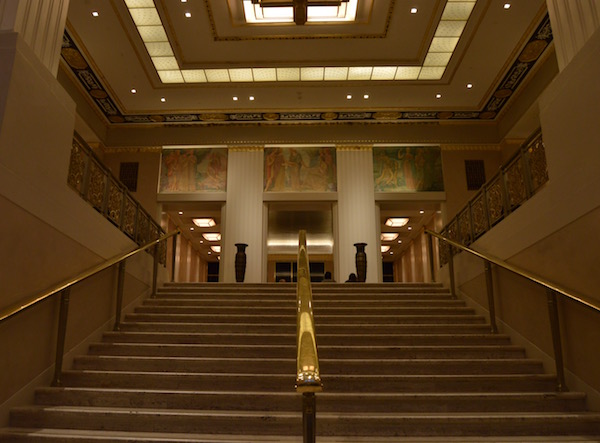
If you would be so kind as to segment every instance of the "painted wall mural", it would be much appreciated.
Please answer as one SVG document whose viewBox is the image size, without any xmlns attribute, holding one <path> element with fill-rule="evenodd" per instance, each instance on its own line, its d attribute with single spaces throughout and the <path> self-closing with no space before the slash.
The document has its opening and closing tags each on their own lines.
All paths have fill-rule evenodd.
<svg viewBox="0 0 600 443">
<path fill-rule="evenodd" d="M 210 148 L 206 149 L 170 149 L 162 151 L 159 193 L 199 192 L 203 191 L 222 192 L 226 191 L 227 175 L 227 148 Z"/>
<path fill-rule="evenodd" d="M 337 190 L 335 148 L 320 148 L 305 147 L 301 148 L 265 148 L 264 183 L 264 190 L 272 192 L 333 192 Z"/>
<path fill-rule="evenodd" d="M 381 148 L 373 148 L 373 160 L 375 192 L 409 192 L 444 191 L 442 170 L 441 151 L 440 147 L 393 147 Z"/>
</svg>

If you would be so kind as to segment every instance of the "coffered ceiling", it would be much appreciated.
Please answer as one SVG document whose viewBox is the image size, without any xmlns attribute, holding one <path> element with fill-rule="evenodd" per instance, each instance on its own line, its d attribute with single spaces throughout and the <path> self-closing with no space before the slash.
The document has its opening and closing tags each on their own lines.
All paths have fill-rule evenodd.
<svg viewBox="0 0 600 443">
<path fill-rule="evenodd" d="M 87 0 L 71 2 L 62 53 L 60 80 L 76 99 L 80 115 L 107 146 L 197 143 L 200 136 L 207 144 L 319 140 L 323 141 L 358 142 L 412 141 L 489 143 L 500 141 L 506 117 L 515 122 L 535 101 L 537 91 L 555 75 L 552 37 L 544 0 L 358 0 L 358 11 L 354 23 L 258 24 L 245 23 L 241 0 Z"/>
</svg>

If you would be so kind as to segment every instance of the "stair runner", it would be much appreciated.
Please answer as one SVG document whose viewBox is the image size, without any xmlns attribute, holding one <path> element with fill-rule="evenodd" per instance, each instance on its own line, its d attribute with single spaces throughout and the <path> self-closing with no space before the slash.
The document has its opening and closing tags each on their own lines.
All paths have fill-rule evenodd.
<svg viewBox="0 0 600 443">
<path fill-rule="evenodd" d="M 0 430 L 0 441 L 55 442 L 215 442 L 220 441 L 251 442 L 302 441 L 301 396 L 295 393 L 295 286 L 288 284 L 169 284 L 123 320 L 121 331 L 104 333 L 102 342 L 90 345 L 89 354 L 75 359 L 73 368 L 64 372 L 64 386 L 38 389 L 34 405 L 13 409 L 9 428 Z M 466 438 L 452 441 L 484 441 L 484 437 L 519 436 L 546 436 L 541 441 L 555 441 L 553 436 L 587 436 L 584 441 L 600 441 L 591 436 L 600 436 L 600 415 L 588 412 L 583 392 L 555 393 L 555 377 L 544 373 L 541 362 L 526 358 L 523 348 L 512 345 L 507 335 L 491 334 L 486 320 L 437 284 L 315 284 L 313 288 L 315 317 L 324 392 L 317 395 L 317 433 L 319 441 L 402 441 L 399 437 Z"/>
</svg>

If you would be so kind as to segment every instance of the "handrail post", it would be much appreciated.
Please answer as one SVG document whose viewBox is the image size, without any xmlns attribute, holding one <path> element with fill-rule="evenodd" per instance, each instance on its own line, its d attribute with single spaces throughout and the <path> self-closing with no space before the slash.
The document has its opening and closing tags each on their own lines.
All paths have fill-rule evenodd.
<svg viewBox="0 0 600 443">
<path fill-rule="evenodd" d="M 55 369 L 54 378 L 52 384 L 54 386 L 62 386 L 62 367 L 64 352 L 69 304 L 70 296 L 70 288 L 66 288 L 61 291 L 61 295 L 58 325 L 57 344 L 55 362 Z"/>
<path fill-rule="evenodd" d="M 497 335 L 498 331 L 495 315 L 495 305 L 493 287 L 493 280 L 491 263 L 487 260 L 484 260 L 484 264 L 486 280 L 486 287 L 488 300 L 488 304 L 490 320 L 491 332 Z"/>
<path fill-rule="evenodd" d="M 115 324 L 113 330 L 118 332 L 120 329 L 121 316 L 123 296 L 124 287 L 125 269 L 125 260 L 119 262 L 117 282 L 116 307 L 116 311 Z"/>
<path fill-rule="evenodd" d="M 157 276 L 158 272 L 159 256 L 159 248 L 157 243 L 154 247 L 153 256 L 153 268 L 152 285 L 152 289 L 151 296 L 153 299 L 156 295 L 157 291 Z"/>
<path fill-rule="evenodd" d="M 547 298 L 549 313 L 550 323 L 554 352 L 557 381 L 557 392 L 564 392 L 568 391 L 565 380 L 563 357 L 562 350 L 560 328 L 558 312 L 557 297 L 556 293 L 554 290 L 547 288 Z"/>
<path fill-rule="evenodd" d="M 450 288 L 452 298 L 456 298 L 455 280 L 454 267 L 453 256 L 454 258 L 453 248 L 450 244 L 449 247 L 449 258 L 448 262 L 449 266 Z"/>
<path fill-rule="evenodd" d="M 429 266 L 431 278 L 431 281 L 434 282 L 436 281 L 435 276 L 434 253 L 433 252 L 433 238 L 431 234 L 427 234 L 428 242 L 428 248 Z"/>
<path fill-rule="evenodd" d="M 177 241 L 178 235 L 176 235 L 172 237 L 172 267 L 171 282 L 175 282 L 175 273 L 176 259 L 177 245 Z"/>
<path fill-rule="evenodd" d="M 315 443 L 316 439 L 316 395 L 312 392 L 304 392 L 303 395 L 303 443 Z"/>
</svg>

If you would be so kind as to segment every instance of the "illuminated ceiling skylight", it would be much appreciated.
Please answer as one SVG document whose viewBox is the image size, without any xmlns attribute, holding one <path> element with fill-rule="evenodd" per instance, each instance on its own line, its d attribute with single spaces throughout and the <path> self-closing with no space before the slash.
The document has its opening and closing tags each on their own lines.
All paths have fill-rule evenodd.
<svg viewBox="0 0 600 443">
<path fill-rule="evenodd" d="M 404 217 L 391 217 L 393 218 L 388 218 L 385 223 L 386 226 L 393 227 L 401 227 L 405 226 L 408 222 L 410 218 Z"/>
<path fill-rule="evenodd" d="M 221 234 L 219 233 L 203 233 L 202 236 L 208 241 L 220 241 L 221 239 Z"/>
<path fill-rule="evenodd" d="M 397 239 L 399 235 L 398 233 L 381 233 L 381 240 L 384 241 L 392 241 Z"/>
<path fill-rule="evenodd" d="M 294 9 L 290 1 L 269 1 L 243 0 L 244 14 L 247 23 L 259 24 L 264 23 L 294 23 Z M 356 19 L 358 0 L 350 0 L 346 1 L 341 1 L 339 5 L 335 5 L 319 4 L 311 6 L 309 2 L 307 9 L 306 22 L 350 22 Z"/>
<path fill-rule="evenodd" d="M 215 220 L 212 218 L 193 218 L 192 220 L 195 225 L 199 227 L 206 227 L 204 228 L 212 227 L 216 226 Z"/>
<path fill-rule="evenodd" d="M 464 30 L 477 0 L 448 0 L 428 50 L 422 66 L 376 66 L 346 67 L 340 66 L 332 67 L 322 66 L 277 68 L 273 67 L 246 67 L 219 69 L 203 69 L 181 70 L 153 0 L 124 0 L 162 83 L 227 83 L 250 82 L 321 81 L 391 81 L 414 80 L 440 80 L 443 75 Z M 346 9 L 350 9 L 357 0 L 349 0 Z M 283 7 L 270 7 L 261 9 L 283 9 Z M 323 5 L 324 14 L 329 14 Z"/>
</svg>

